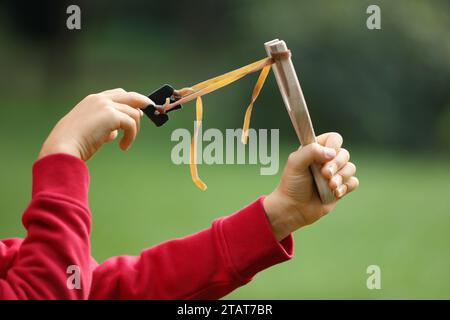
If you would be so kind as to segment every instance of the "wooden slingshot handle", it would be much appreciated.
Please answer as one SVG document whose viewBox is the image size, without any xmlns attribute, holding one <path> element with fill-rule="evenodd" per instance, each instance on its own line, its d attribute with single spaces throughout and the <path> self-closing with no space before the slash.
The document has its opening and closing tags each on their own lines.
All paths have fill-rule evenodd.
<svg viewBox="0 0 450 320">
<path fill-rule="evenodd" d="M 289 58 L 277 59 L 273 66 L 274 73 L 285 105 L 301 145 L 305 145 L 316 142 L 316 138 L 305 100 L 302 91 L 297 75 L 290 57 Z M 314 162 L 310 167 L 320 199 L 325 204 L 330 203 L 336 199 L 326 180 L 320 172 L 320 166 Z M 281 40 L 276 39 L 265 43 L 265 48 L 268 55 L 283 53 L 289 51 L 285 42 Z"/>
</svg>

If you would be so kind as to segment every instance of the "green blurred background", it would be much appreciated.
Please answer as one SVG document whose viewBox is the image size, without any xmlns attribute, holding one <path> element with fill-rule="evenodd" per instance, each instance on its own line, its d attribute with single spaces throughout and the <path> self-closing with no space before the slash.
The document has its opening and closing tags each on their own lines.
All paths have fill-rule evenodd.
<svg viewBox="0 0 450 320">
<path fill-rule="evenodd" d="M 87 94 L 117 87 L 147 93 L 166 82 L 182 88 L 264 57 L 263 43 L 274 38 L 284 39 L 290 47 L 317 133 L 336 130 L 342 134 L 356 164 L 361 184 L 359 190 L 341 202 L 333 213 L 314 225 L 296 233 L 296 259 L 259 274 L 252 283 L 231 293 L 228 298 L 280 298 L 297 299 L 320 298 L 407 298 L 450 298 L 450 202 L 449 198 L 450 184 L 450 2 L 445 0 L 349 1 L 242 1 L 236 0 L 220 1 L 110 1 L 5 1 L 0 4 L 0 145 L 0 238 L 26 235 L 19 219 L 30 198 L 31 168 L 43 141 L 57 120 Z M 195 108 L 190 103 L 164 127 L 156 128 L 147 120 L 136 143 L 128 153 L 121 152 L 115 144 L 106 145 L 89 163 L 92 177 L 90 200 L 93 216 L 92 249 L 94 257 L 100 261 L 114 255 L 139 253 L 143 248 L 208 227 L 213 219 L 233 212 L 276 186 L 279 176 L 260 176 L 258 165 L 199 165 L 200 174 L 209 186 L 203 193 L 191 183 L 188 166 L 174 166 L 170 159 L 171 147 L 170 134 L 175 128 L 184 127 L 192 131 Z M 240 128 L 256 74 L 205 97 L 204 128 Z M 254 109 L 252 124 L 254 128 L 279 128 L 281 137 L 280 165 L 298 144 L 274 80 L 271 74 Z M 66 9 L 69 4 L 79 4 L 82 14 L 82 30 L 69 32 L 66 27 Z M 374 31 L 366 29 L 366 9 L 372 3 L 381 7 L 382 29 Z M 373 264 L 380 265 L 382 273 L 382 290 L 368 290 L 366 268 Z"/>
</svg>

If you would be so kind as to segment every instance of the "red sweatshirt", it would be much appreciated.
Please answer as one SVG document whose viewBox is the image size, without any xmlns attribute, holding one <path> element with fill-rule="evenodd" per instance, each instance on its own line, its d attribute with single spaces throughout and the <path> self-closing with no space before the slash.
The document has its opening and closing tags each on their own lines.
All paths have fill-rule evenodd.
<svg viewBox="0 0 450 320">
<path fill-rule="evenodd" d="M 232 215 L 215 220 L 210 228 L 184 238 L 172 240 L 145 250 L 138 256 L 122 256 L 111 258 L 99 265 L 91 258 L 90 243 L 91 218 L 88 203 L 89 173 L 84 162 L 70 155 L 58 154 L 46 157 L 36 162 L 33 168 L 33 187 L 31 203 L 23 215 L 23 223 L 27 231 L 26 239 L 14 238 L 0 241 L 0 299 L 216 299 L 222 297 L 238 287 L 249 282 L 257 272 L 291 258 L 293 254 L 293 240 L 291 235 L 279 243 L 275 238 L 263 208 L 261 198 Z M 69 288 L 68 280 L 74 273 L 70 266 L 76 266 L 81 277 L 81 288 Z"/>
</svg>

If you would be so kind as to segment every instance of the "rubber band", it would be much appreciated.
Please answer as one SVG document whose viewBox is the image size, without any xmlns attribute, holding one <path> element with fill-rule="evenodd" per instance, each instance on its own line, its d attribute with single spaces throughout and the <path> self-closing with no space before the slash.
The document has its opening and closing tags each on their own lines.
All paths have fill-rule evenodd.
<svg viewBox="0 0 450 320">
<path fill-rule="evenodd" d="M 202 122 L 203 106 L 201 97 L 197 97 L 196 102 L 196 123 L 195 130 L 190 147 L 190 168 L 191 176 L 193 181 L 201 190 L 205 191 L 207 188 L 206 184 L 200 179 L 198 175 L 197 164 L 197 144 L 199 131 L 201 127 Z"/>
<path fill-rule="evenodd" d="M 172 103 L 167 99 L 165 105 L 160 107 L 165 111 L 167 111 L 177 106 L 177 105 L 186 103 L 195 99 L 196 101 L 196 124 L 190 147 L 190 167 L 191 177 L 194 183 L 203 191 L 207 189 L 207 185 L 199 178 L 197 166 L 197 145 L 199 132 L 202 124 L 203 112 L 203 105 L 201 96 L 210 93 L 230 84 L 250 74 L 261 70 L 260 74 L 254 87 L 250 103 L 246 110 L 244 118 L 241 140 L 242 144 L 247 144 L 251 116 L 254 104 L 260 93 L 273 63 L 277 60 L 290 58 L 290 51 L 272 54 L 272 57 L 262 59 L 237 69 L 224 74 L 199 83 L 191 87 L 179 89 L 174 91 L 174 95 L 178 100 Z"/>
<path fill-rule="evenodd" d="M 244 118 L 243 127 L 242 131 L 241 142 L 245 145 L 247 144 L 249 128 L 252 110 L 255 102 L 264 84 L 269 72 L 270 72 L 271 66 L 269 65 L 263 68 L 260 74 L 253 90 L 251 101 L 246 111 Z"/>
<path fill-rule="evenodd" d="M 224 74 L 197 84 L 189 88 L 185 88 L 175 91 L 179 94 L 182 92 L 190 92 L 186 95 L 182 95 L 180 99 L 172 103 L 165 106 L 167 111 L 171 109 L 180 104 L 184 104 L 191 101 L 195 100 L 198 96 L 202 96 L 206 94 L 210 93 L 234 82 L 249 74 L 256 72 L 262 69 L 266 66 L 274 63 L 274 58 L 265 58 L 245 66 Z"/>
</svg>

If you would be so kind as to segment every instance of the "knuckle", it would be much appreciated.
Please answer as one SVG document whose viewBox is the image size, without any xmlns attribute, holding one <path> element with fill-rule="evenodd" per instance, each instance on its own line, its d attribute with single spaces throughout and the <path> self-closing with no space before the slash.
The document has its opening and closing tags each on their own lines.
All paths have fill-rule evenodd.
<svg viewBox="0 0 450 320">
<path fill-rule="evenodd" d="M 288 159 L 287 161 L 288 165 L 294 165 L 296 162 L 296 152 L 293 152 L 289 154 Z"/>
<path fill-rule="evenodd" d="M 354 173 L 356 172 L 356 165 L 354 163 L 350 162 L 349 161 L 347 165 L 348 165 L 351 172 Z"/>
<path fill-rule="evenodd" d="M 342 135 L 336 132 L 334 132 L 334 133 L 338 139 L 340 139 L 342 142 L 344 140 Z"/>
<path fill-rule="evenodd" d="M 318 143 L 313 143 L 309 145 L 305 148 L 309 148 L 311 152 L 316 153 L 318 153 L 322 151 L 322 149 L 319 145 Z"/>
<path fill-rule="evenodd" d="M 96 93 L 98 94 L 93 94 L 88 97 L 90 97 L 89 99 L 94 103 L 101 104 L 105 104 L 108 100 L 106 96 L 102 93 Z"/>
<path fill-rule="evenodd" d="M 343 141 L 343 139 L 342 135 L 337 132 L 331 132 L 331 136 L 332 135 L 337 139 L 341 141 Z"/>
<path fill-rule="evenodd" d="M 122 120 L 125 126 L 129 127 L 133 127 L 132 126 L 134 122 L 132 118 L 126 115 L 122 117 Z"/>
<path fill-rule="evenodd" d="M 108 106 L 105 106 L 104 110 L 107 116 L 108 115 L 110 117 L 117 117 L 117 113 L 113 107 L 106 105 Z"/>
<path fill-rule="evenodd" d="M 85 100 L 90 101 L 95 101 L 97 98 L 98 94 L 88 94 L 90 95 L 86 96 Z"/>
<path fill-rule="evenodd" d="M 350 158 L 350 154 L 348 150 L 344 148 L 341 148 L 341 153 L 342 151 L 343 156 L 346 160 L 347 162 Z"/>
<path fill-rule="evenodd" d="M 130 91 L 130 92 L 127 93 L 129 94 L 136 97 L 140 97 L 142 95 L 134 91 Z"/>
<path fill-rule="evenodd" d="M 140 119 L 140 111 L 136 109 L 133 109 L 132 113 L 133 115 L 134 120 L 139 121 Z"/>
</svg>

